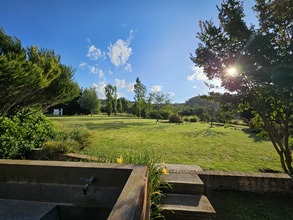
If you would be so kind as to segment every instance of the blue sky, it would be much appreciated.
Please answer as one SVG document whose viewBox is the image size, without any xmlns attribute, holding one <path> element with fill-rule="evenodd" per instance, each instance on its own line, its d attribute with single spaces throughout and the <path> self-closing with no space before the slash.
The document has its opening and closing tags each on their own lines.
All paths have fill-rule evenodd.
<svg viewBox="0 0 293 220">
<path fill-rule="evenodd" d="M 76 70 L 74 78 L 82 88 L 86 88 L 94 86 L 100 98 L 104 98 L 104 86 L 110 83 L 117 86 L 119 95 L 133 101 L 134 96 L 133 87 L 137 76 L 146 87 L 148 93 L 158 91 L 169 93 L 172 98 L 173 102 L 181 103 L 196 95 L 207 93 L 207 88 L 204 84 L 205 79 L 201 70 L 195 67 L 189 58 L 189 54 L 194 52 L 198 43 L 195 35 L 199 30 L 199 20 L 212 20 L 217 21 L 217 12 L 216 5 L 220 5 L 221 0 L 150 0 L 146 1 L 132 0 L 44 0 L 2 0 L 1 4 L 0 25 L 8 35 L 15 36 L 20 39 L 24 47 L 36 45 L 40 48 L 52 49 L 61 56 L 61 62 L 72 67 Z M 244 5 L 247 23 L 255 23 L 255 18 L 250 8 L 254 5 L 253 0 L 245 0 Z"/>
</svg>

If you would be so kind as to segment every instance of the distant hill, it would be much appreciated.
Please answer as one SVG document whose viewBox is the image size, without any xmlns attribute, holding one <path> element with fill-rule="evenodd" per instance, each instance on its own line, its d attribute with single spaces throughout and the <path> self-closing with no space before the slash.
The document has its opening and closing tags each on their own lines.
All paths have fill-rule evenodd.
<svg viewBox="0 0 293 220">
<path fill-rule="evenodd" d="M 185 105 L 193 107 L 200 106 L 204 107 L 205 106 L 209 106 L 212 104 L 209 101 L 201 99 L 200 96 L 197 96 L 193 97 L 189 99 L 185 102 Z"/>
</svg>

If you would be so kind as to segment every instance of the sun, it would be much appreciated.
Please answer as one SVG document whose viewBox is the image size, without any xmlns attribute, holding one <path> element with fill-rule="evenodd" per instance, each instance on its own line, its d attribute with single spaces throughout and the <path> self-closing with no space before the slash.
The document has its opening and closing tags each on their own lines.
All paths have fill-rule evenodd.
<svg viewBox="0 0 293 220">
<path fill-rule="evenodd" d="M 238 71 L 236 67 L 229 67 L 226 71 L 226 72 L 228 76 L 235 77 L 238 73 Z"/>
</svg>

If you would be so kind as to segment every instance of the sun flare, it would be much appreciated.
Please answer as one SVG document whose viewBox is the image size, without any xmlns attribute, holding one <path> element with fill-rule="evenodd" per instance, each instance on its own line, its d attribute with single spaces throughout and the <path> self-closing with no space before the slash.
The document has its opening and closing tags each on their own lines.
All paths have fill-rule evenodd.
<svg viewBox="0 0 293 220">
<path fill-rule="evenodd" d="M 229 67 L 226 72 L 227 72 L 228 76 L 235 77 L 238 73 L 238 72 L 237 68 L 233 67 Z"/>
</svg>

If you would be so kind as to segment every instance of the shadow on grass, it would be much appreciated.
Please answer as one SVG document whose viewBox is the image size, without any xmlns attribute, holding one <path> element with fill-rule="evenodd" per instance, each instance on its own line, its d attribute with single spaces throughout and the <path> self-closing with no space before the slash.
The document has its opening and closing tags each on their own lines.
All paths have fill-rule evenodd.
<svg viewBox="0 0 293 220">
<path fill-rule="evenodd" d="M 293 200 L 292 196 L 278 195 L 272 195 L 256 194 L 245 192 L 216 191 L 212 191 L 209 196 L 209 199 L 211 202 L 217 213 L 217 219 L 224 219 L 228 220 L 235 219 L 252 219 L 265 220 L 269 219 L 274 220 L 282 219 L 286 220 L 293 219 L 293 213 L 292 204 Z"/>
<path fill-rule="evenodd" d="M 114 121 L 116 122 L 112 122 L 98 123 L 98 124 L 90 122 L 86 123 L 84 123 L 84 126 L 91 130 L 98 130 L 96 129 L 103 130 L 114 130 L 123 129 L 129 127 L 142 127 L 147 126 L 147 123 L 143 122 L 132 122 Z"/>
<path fill-rule="evenodd" d="M 266 141 L 263 137 L 257 136 L 257 134 L 249 128 L 243 128 L 242 130 L 246 135 L 247 133 L 248 137 L 254 140 L 254 142 L 261 142 Z"/>
<path fill-rule="evenodd" d="M 269 168 L 259 168 L 258 171 L 262 173 L 282 173 L 280 171 Z"/>
<path fill-rule="evenodd" d="M 208 137 L 217 136 L 219 135 L 226 136 L 226 133 L 224 132 L 216 131 L 211 128 L 208 128 L 208 129 L 197 131 L 190 132 L 186 132 L 183 134 L 189 137 L 196 137 L 201 136 Z"/>
</svg>

